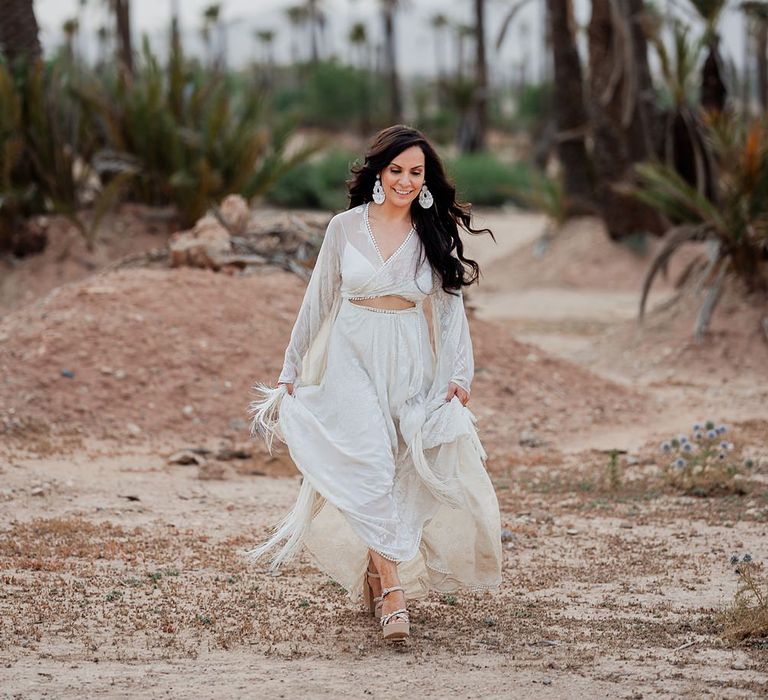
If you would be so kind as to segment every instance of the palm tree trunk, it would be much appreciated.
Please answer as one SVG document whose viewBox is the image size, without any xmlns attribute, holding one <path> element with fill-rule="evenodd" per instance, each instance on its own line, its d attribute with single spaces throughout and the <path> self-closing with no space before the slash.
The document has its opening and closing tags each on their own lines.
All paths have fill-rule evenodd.
<svg viewBox="0 0 768 700">
<path fill-rule="evenodd" d="M 652 139 L 650 125 L 651 116 L 644 101 L 648 98 L 650 74 L 647 70 L 647 59 L 641 55 L 646 49 L 645 42 L 639 43 L 634 24 L 638 21 L 637 7 L 642 5 L 642 0 L 621 0 L 614 5 L 611 0 L 593 0 L 589 29 L 590 109 L 593 139 L 593 162 L 595 167 L 597 200 L 610 237 L 616 239 L 642 230 L 661 234 L 665 229 L 664 222 L 654 209 L 623 193 L 617 186 L 631 180 L 633 164 L 651 155 Z M 619 16 L 612 15 L 612 5 L 622 9 Z M 627 39 L 633 44 L 629 47 L 625 46 Z M 621 71 L 618 80 L 616 74 L 617 69 Z"/>
<path fill-rule="evenodd" d="M 130 13 L 130 0 L 114 0 L 114 8 L 116 23 L 116 28 L 118 52 L 118 63 L 128 76 L 133 76 L 133 56 Z"/>
<path fill-rule="evenodd" d="M 468 145 L 470 151 L 483 151 L 486 146 L 488 99 L 489 92 L 486 53 L 485 18 L 485 0 L 475 0 L 475 29 L 476 47 L 475 80 L 472 133 L 472 139 Z"/>
<path fill-rule="evenodd" d="M 396 0 L 383 0 L 382 15 L 384 26 L 384 48 L 385 68 L 390 94 L 390 122 L 399 124 L 402 120 L 402 97 L 396 61 L 396 52 L 394 18 Z"/>
<path fill-rule="evenodd" d="M 3 4 L 0 22 L 0 46 L 9 63 L 13 63 L 19 60 L 27 61 L 39 58 L 42 54 L 41 45 L 39 39 L 39 28 L 35 15 L 32 0 L 7 0 Z"/>
<path fill-rule="evenodd" d="M 547 10 L 553 54 L 554 74 L 553 99 L 556 125 L 558 131 L 557 142 L 558 154 L 563 172 L 563 187 L 569 209 L 583 210 L 593 198 L 593 177 L 586 145 L 586 136 L 589 122 L 584 100 L 582 68 L 573 30 L 572 0 L 547 0 Z"/>
<path fill-rule="evenodd" d="M 758 20 L 756 39 L 756 62 L 758 101 L 761 109 L 764 114 L 768 109 L 768 17 Z"/>
</svg>

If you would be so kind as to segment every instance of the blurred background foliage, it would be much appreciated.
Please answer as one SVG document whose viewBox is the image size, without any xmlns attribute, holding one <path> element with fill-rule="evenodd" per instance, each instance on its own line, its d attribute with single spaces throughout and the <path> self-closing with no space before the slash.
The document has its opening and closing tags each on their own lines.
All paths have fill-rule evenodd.
<svg viewBox="0 0 768 700">
<path fill-rule="evenodd" d="M 229 192 L 282 207 L 340 210 L 346 206 L 345 179 L 373 132 L 400 121 L 424 129 L 442 153 L 461 199 L 483 207 L 510 204 L 543 210 L 557 225 L 579 213 L 601 216 L 613 240 L 635 240 L 638 235 L 660 235 L 684 225 L 697 229 L 689 238 L 716 237 L 730 269 L 753 289 L 766 288 L 764 231 L 765 119 L 768 102 L 768 2 L 752 0 L 740 4 L 748 49 L 738 71 L 719 36 L 725 1 L 587 0 L 588 20 L 580 25 L 570 0 L 543 0 L 545 61 L 536 78 L 524 59 L 512 69 L 513 80 L 495 80 L 488 53 L 511 39 L 528 42 L 520 11 L 530 0 L 511 1 L 499 26 L 487 26 L 487 0 L 472 0 L 469 23 L 439 12 L 430 19 L 437 72 L 404 79 L 400 72 L 395 39 L 399 24 L 417 10 L 395 0 L 378 2 L 381 23 L 352 22 L 341 55 L 327 46 L 327 24 L 340 21 L 322 0 L 286 3 L 285 14 L 291 33 L 291 61 L 275 61 L 275 28 L 253 27 L 255 49 L 251 62 L 234 69 L 226 60 L 223 3 L 208 5 L 199 19 L 203 52 L 187 54 L 175 14 L 158 51 L 146 36 L 134 37 L 130 24 L 130 0 L 109 0 L 110 24 L 99 29 L 97 55 L 86 60 L 79 50 L 80 18 L 98 0 L 81 0 L 76 15 L 63 24 L 59 48 L 43 55 L 33 0 L 6 0 L 0 32 L 0 247 L 20 257 L 40 250 L 46 242 L 24 224 L 33 215 L 52 211 L 66 215 L 93 247 L 101 218 L 119 200 L 169 208 L 185 228 Z"/>
</svg>

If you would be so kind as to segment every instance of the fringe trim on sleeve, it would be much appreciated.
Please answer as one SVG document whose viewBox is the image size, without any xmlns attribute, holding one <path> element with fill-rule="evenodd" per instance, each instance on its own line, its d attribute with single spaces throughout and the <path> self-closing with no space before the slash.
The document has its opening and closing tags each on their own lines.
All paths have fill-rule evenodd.
<svg viewBox="0 0 768 700">
<path fill-rule="evenodd" d="M 250 562 L 254 562 L 284 539 L 288 539 L 271 560 L 269 571 L 275 571 L 283 564 L 291 561 L 298 552 L 315 514 L 316 497 L 317 493 L 306 478 L 304 478 L 294 506 L 277 524 L 268 540 L 254 549 L 246 551 L 246 556 Z"/>
<path fill-rule="evenodd" d="M 263 436 L 268 450 L 271 456 L 273 438 L 276 437 L 283 442 L 286 442 L 279 428 L 279 409 L 287 390 L 283 384 L 273 388 L 258 381 L 251 389 L 256 398 L 250 402 L 247 413 L 251 416 L 250 433 L 253 438 L 259 434 Z"/>
<path fill-rule="evenodd" d="M 432 494 L 438 499 L 453 507 L 461 507 L 463 503 L 460 490 L 456 486 L 452 486 L 449 482 L 438 478 L 430 467 L 424 455 L 421 430 L 417 430 L 407 450 L 412 456 L 417 473 Z"/>
</svg>

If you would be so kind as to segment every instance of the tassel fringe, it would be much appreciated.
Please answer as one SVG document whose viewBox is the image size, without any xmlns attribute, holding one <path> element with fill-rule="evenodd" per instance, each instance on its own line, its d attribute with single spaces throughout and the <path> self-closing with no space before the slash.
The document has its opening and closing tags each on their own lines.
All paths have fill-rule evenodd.
<svg viewBox="0 0 768 700">
<path fill-rule="evenodd" d="M 254 549 L 246 551 L 246 555 L 249 561 L 253 563 L 284 539 L 288 539 L 272 558 L 269 568 L 270 571 L 275 571 L 283 564 L 291 561 L 300 549 L 302 541 L 308 530 L 315 512 L 316 492 L 305 477 L 293 508 L 278 522 L 268 540 Z"/>
<path fill-rule="evenodd" d="M 248 405 L 248 413 L 251 417 L 250 430 L 251 437 L 255 437 L 260 434 L 264 439 L 270 455 L 272 454 L 272 444 L 274 436 L 285 443 L 284 438 L 279 429 L 279 408 L 287 391 L 284 385 L 273 388 L 265 384 L 258 382 L 252 386 L 252 390 L 257 397 Z"/>
</svg>

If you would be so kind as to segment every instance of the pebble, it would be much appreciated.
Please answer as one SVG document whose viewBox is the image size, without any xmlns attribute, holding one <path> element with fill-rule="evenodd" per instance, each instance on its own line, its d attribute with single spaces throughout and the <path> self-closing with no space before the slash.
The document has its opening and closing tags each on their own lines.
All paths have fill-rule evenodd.
<svg viewBox="0 0 768 700">
<path fill-rule="evenodd" d="M 510 529 L 506 528 L 502 528 L 501 533 L 501 542 L 508 542 L 514 539 L 514 533 Z"/>
<path fill-rule="evenodd" d="M 67 369 L 62 369 L 61 372 L 61 376 L 67 378 L 74 378 L 75 374 L 73 370 Z"/>
<path fill-rule="evenodd" d="M 194 407 L 191 405 L 185 405 L 182 410 L 182 413 L 187 416 L 191 416 L 194 412 Z"/>
<path fill-rule="evenodd" d="M 121 369 L 117 369 L 119 370 L 115 371 L 114 375 L 116 379 L 121 380 L 125 378 L 127 376 L 125 371 Z"/>
<path fill-rule="evenodd" d="M 737 661 L 731 664 L 731 668 L 734 670 L 742 671 L 747 669 L 745 662 Z"/>
<path fill-rule="evenodd" d="M 126 430 L 133 435 L 138 435 L 142 432 L 140 427 L 134 423 L 128 423 L 126 426 Z"/>
<path fill-rule="evenodd" d="M 566 530 L 566 534 L 571 535 L 575 535 L 579 534 L 579 531 L 576 529 L 572 529 L 572 528 Z"/>
</svg>

